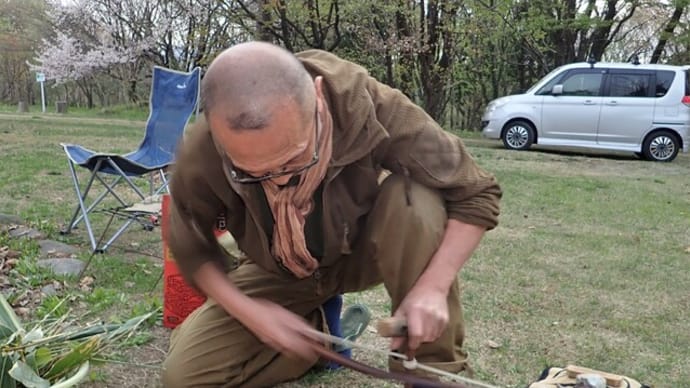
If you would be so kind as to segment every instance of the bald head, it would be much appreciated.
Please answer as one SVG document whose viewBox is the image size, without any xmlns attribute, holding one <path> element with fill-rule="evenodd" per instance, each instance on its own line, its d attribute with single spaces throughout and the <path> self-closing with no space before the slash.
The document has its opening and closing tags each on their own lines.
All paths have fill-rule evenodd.
<svg viewBox="0 0 690 388">
<path fill-rule="evenodd" d="M 306 120 L 313 115 L 316 96 L 312 79 L 299 60 L 286 50 L 278 46 L 262 42 L 250 42 L 237 45 L 225 50 L 211 63 L 202 81 L 201 92 L 202 105 L 207 119 L 210 115 L 224 114 L 230 129 L 261 129 L 267 126 L 281 110 L 287 107 L 298 109 Z"/>
</svg>

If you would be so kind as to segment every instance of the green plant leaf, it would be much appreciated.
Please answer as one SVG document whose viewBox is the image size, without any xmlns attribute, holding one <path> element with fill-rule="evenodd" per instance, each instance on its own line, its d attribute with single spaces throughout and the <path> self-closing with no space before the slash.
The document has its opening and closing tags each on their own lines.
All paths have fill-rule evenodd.
<svg viewBox="0 0 690 388">
<path fill-rule="evenodd" d="M 17 381 L 9 375 L 9 371 L 13 363 L 12 357 L 7 356 L 0 356 L 0 388 L 17 388 Z"/>
<path fill-rule="evenodd" d="M 20 360 L 16 362 L 9 372 L 10 376 L 28 388 L 50 388 L 50 383 L 46 380 L 38 376 L 34 370 L 26 364 Z"/>
<path fill-rule="evenodd" d="M 44 338 L 43 330 L 39 327 L 35 327 L 30 331 L 23 336 L 21 343 L 23 344 L 27 344 L 36 341 L 38 341 Z"/>
<path fill-rule="evenodd" d="M 128 334 L 132 334 L 138 327 L 155 313 L 155 311 L 149 313 L 132 318 L 123 323 L 120 327 L 113 331 L 108 333 L 109 334 L 107 338 L 114 339 L 123 335 Z"/>
<path fill-rule="evenodd" d="M 87 363 L 82 364 L 75 374 L 69 378 L 54 385 L 50 388 L 64 388 L 73 387 L 84 379 L 88 374 L 90 366 L 88 361 Z"/>
<path fill-rule="evenodd" d="M 43 375 L 46 378 L 52 380 L 61 378 L 69 374 L 74 369 L 84 364 L 98 352 L 98 347 L 100 339 L 97 336 L 87 341 L 80 343 L 67 353 L 61 356 L 52 366 L 48 372 Z"/>
<path fill-rule="evenodd" d="M 9 337 L 13 334 L 22 329 L 22 326 L 20 322 L 13 309 L 5 299 L 4 295 L 0 295 L 0 340 L 2 340 Z"/>
<path fill-rule="evenodd" d="M 122 326 L 120 324 L 98 324 L 100 325 L 91 326 L 77 332 L 71 334 L 64 339 L 69 341 L 87 338 L 92 336 L 114 331 Z"/>
<path fill-rule="evenodd" d="M 52 361 L 52 355 L 50 349 L 49 349 L 45 347 L 43 347 L 36 349 L 36 350 L 33 354 L 36 365 L 36 368 L 40 368 L 46 365 L 50 362 Z"/>
</svg>

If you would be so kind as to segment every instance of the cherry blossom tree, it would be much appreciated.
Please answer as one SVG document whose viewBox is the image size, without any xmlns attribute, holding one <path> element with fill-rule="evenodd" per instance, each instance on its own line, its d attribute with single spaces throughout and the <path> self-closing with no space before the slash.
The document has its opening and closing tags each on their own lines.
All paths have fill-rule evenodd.
<svg viewBox="0 0 690 388">
<path fill-rule="evenodd" d="M 113 46 L 103 46 L 90 47 L 80 40 L 59 31 L 53 42 L 45 40 L 43 49 L 35 60 L 38 64 L 30 64 L 31 70 L 45 73 L 47 79 L 53 80 L 58 85 L 68 82 L 81 80 L 89 77 L 99 70 L 105 70 L 115 65 L 125 64 L 135 60 L 135 54 L 130 50 L 125 51 Z"/>
<path fill-rule="evenodd" d="M 161 37 L 171 29 L 172 23 L 161 17 L 157 3 L 141 0 L 112 1 L 108 0 L 79 0 L 68 4 L 55 3 L 51 10 L 51 18 L 57 32 L 53 37 L 44 39 L 42 49 L 29 67 L 33 70 L 45 73 L 48 80 L 54 81 L 55 85 L 74 83 L 86 95 L 88 107 L 93 107 L 93 90 L 97 87 L 96 80 L 104 76 L 120 81 L 125 87 L 129 102 L 138 103 L 137 84 L 150 73 L 143 70 L 151 68 L 150 52 Z"/>
</svg>

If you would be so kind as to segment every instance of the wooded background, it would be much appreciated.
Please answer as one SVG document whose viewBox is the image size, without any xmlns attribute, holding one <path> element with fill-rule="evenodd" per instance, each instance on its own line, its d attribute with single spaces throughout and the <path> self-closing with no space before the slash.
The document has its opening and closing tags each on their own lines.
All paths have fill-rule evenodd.
<svg viewBox="0 0 690 388">
<path fill-rule="evenodd" d="M 366 66 L 373 76 L 409 95 L 447 128 L 477 130 L 484 105 L 493 98 L 527 89 L 532 83 L 560 65 L 593 58 L 599 61 L 628 61 L 636 54 L 643 63 L 690 64 L 690 21 L 688 17 L 689 0 L 471 0 L 421 1 L 399 0 L 258 0 L 250 1 L 189 0 L 0 0 L 0 103 L 17 105 L 20 100 L 32 105 L 41 103 L 35 72 L 45 72 L 48 101 L 66 100 L 70 105 L 92 108 L 126 104 L 147 105 L 152 64 L 182 70 L 207 66 L 220 51 L 236 43 L 254 39 L 275 42 L 294 52 L 314 47 L 327 50 Z"/>
</svg>

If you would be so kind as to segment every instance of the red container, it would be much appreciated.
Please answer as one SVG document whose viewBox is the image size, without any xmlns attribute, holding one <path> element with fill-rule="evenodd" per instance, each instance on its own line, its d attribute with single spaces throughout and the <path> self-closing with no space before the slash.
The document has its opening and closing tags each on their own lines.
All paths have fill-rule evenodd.
<svg viewBox="0 0 690 388">
<path fill-rule="evenodd" d="M 174 328 L 183 322 L 185 318 L 205 301 L 206 297 L 198 292 L 186 283 L 169 249 L 167 240 L 168 218 L 169 213 L 168 209 L 170 200 L 170 195 L 163 195 L 161 215 L 162 217 L 161 224 L 163 247 L 164 266 L 163 275 L 163 326 L 170 328 Z"/>
</svg>

